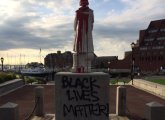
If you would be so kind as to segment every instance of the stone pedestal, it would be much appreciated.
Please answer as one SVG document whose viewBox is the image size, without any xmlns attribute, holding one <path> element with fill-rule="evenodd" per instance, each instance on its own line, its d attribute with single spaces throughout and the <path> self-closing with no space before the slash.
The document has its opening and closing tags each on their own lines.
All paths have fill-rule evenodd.
<svg viewBox="0 0 165 120">
<path fill-rule="evenodd" d="M 146 104 L 145 114 L 145 118 L 148 120 L 165 120 L 165 106 L 159 103 L 155 102 L 151 102 Z"/>
<path fill-rule="evenodd" d="M 0 120 L 19 120 L 18 105 L 14 103 L 9 102 L 5 104 L 1 106 L 0 107 Z"/>
<path fill-rule="evenodd" d="M 120 86 L 118 87 L 117 88 L 116 104 L 116 114 L 120 116 L 125 116 L 126 114 L 126 88 L 123 86 Z"/>
<path fill-rule="evenodd" d="M 73 73 L 77 72 L 78 73 L 91 72 L 91 61 L 93 60 L 94 56 L 94 54 L 92 53 L 81 53 L 77 54 L 79 53 L 74 53 L 73 56 L 73 63 L 72 72 L 75 72 Z"/>
<path fill-rule="evenodd" d="M 57 73 L 55 77 L 55 108 L 56 108 L 55 112 L 56 120 L 109 120 L 109 78 L 108 74 L 102 73 L 72 73 L 66 72 L 68 73 Z"/>
<path fill-rule="evenodd" d="M 44 116 L 44 87 L 40 86 L 39 86 L 35 88 L 35 100 L 37 103 L 36 111 L 35 112 L 36 116 Z"/>
</svg>

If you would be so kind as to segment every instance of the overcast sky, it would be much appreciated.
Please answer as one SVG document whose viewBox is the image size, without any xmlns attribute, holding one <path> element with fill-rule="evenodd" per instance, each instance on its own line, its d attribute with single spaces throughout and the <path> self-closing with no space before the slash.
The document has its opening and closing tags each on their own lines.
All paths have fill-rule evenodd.
<svg viewBox="0 0 165 120">
<path fill-rule="evenodd" d="M 60 49 L 63 53 L 66 50 L 72 51 L 73 45 L 74 36 L 73 25 L 75 15 L 75 11 L 79 8 L 79 0 L 4 0 L 0 2 L 0 56 L 6 58 L 8 63 L 18 62 L 19 55 L 24 56 L 24 62 L 28 62 L 32 61 L 32 57 L 34 58 L 33 60 L 38 59 L 39 49 L 42 48 L 42 58 L 44 58 L 46 54 L 55 52 Z M 154 20 L 165 19 L 164 4 L 165 0 L 89 0 L 89 7 L 94 10 L 95 21 L 94 26 L 93 34 L 95 53 L 99 56 L 119 56 L 119 58 L 123 58 L 124 52 L 130 50 L 130 43 L 135 42 L 138 38 L 139 34 L 139 30 L 147 28 L 150 22 Z"/>
</svg>

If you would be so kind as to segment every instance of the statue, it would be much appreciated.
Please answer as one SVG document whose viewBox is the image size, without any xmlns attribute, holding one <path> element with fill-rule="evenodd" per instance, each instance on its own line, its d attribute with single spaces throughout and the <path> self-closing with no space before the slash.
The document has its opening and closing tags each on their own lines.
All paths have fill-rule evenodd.
<svg viewBox="0 0 165 120">
<path fill-rule="evenodd" d="M 91 72 L 91 62 L 94 56 L 94 52 L 93 41 L 92 34 L 94 19 L 93 10 L 92 10 L 88 7 L 89 3 L 88 0 L 80 0 L 80 5 L 81 7 L 76 11 L 76 15 L 74 24 L 75 38 L 73 50 L 75 53 L 73 55 L 73 66 L 72 68 L 73 72 L 81 73 L 86 72 Z"/>
</svg>

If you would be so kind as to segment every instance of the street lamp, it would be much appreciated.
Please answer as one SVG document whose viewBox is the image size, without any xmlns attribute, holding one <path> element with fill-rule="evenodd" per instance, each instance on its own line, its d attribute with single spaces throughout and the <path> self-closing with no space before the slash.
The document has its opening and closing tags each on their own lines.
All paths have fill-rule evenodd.
<svg viewBox="0 0 165 120">
<path fill-rule="evenodd" d="M 1 57 L 1 63 L 2 67 L 1 65 L 2 68 L 1 68 L 3 72 L 3 65 L 4 59 L 5 58 Z"/>
<path fill-rule="evenodd" d="M 135 59 L 133 55 L 134 55 L 133 51 L 134 52 L 135 43 L 133 42 L 131 43 L 132 53 L 132 58 L 131 56 L 132 61 L 130 62 L 132 62 L 131 69 L 131 76 L 132 84 L 133 86 L 134 73 L 134 65 Z"/>
<path fill-rule="evenodd" d="M 108 63 L 108 72 L 110 75 L 110 60 Z"/>
</svg>

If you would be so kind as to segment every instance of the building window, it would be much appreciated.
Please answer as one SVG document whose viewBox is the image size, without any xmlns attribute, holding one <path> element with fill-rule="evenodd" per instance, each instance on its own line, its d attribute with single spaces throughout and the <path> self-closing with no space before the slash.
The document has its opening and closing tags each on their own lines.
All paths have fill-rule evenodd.
<svg viewBox="0 0 165 120">
<path fill-rule="evenodd" d="M 164 46 L 154 46 L 156 47 L 152 47 L 152 49 L 164 49 Z"/>
<path fill-rule="evenodd" d="M 154 56 L 152 56 L 152 61 L 154 61 Z"/>
<path fill-rule="evenodd" d="M 165 28 L 163 28 L 159 30 L 162 32 L 165 32 Z"/>
<path fill-rule="evenodd" d="M 149 30 L 148 33 L 154 33 L 158 31 L 157 29 L 152 29 L 154 30 Z"/>
<path fill-rule="evenodd" d="M 153 38 L 148 38 L 144 39 L 144 41 L 153 41 L 155 39 Z"/>
<path fill-rule="evenodd" d="M 150 44 L 146 43 L 144 44 L 147 46 Z"/>
<path fill-rule="evenodd" d="M 165 37 L 158 37 L 157 40 L 165 40 Z"/>
<path fill-rule="evenodd" d="M 147 47 L 141 47 L 140 50 L 147 50 Z"/>
<path fill-rule="evenodd" d="M 145 59 L 147 62 L 147 57 Z"/>
<path fill-rule="evenodd" d="M 141 60 L 142 61 L 145 59 L 142 57 Z"/>
<path fill-rule="evenodd" d="M 159 56 L 158 59 L 159 61 L 163 61 L 163 56 Z"/>
<path fill-rule="evenodd" d="M 163 55 L 164 52 L 160 51 L 160 55 Z"/>
<path fill-rule="evenodd" d="M 153 55 L 157 55 L 157 52 L 153 52 Z"/>
<path fill-rule="evenodd" d="M 163 61 L 163 56 L 160 56 L 160 60 Z"/>
</svg>

